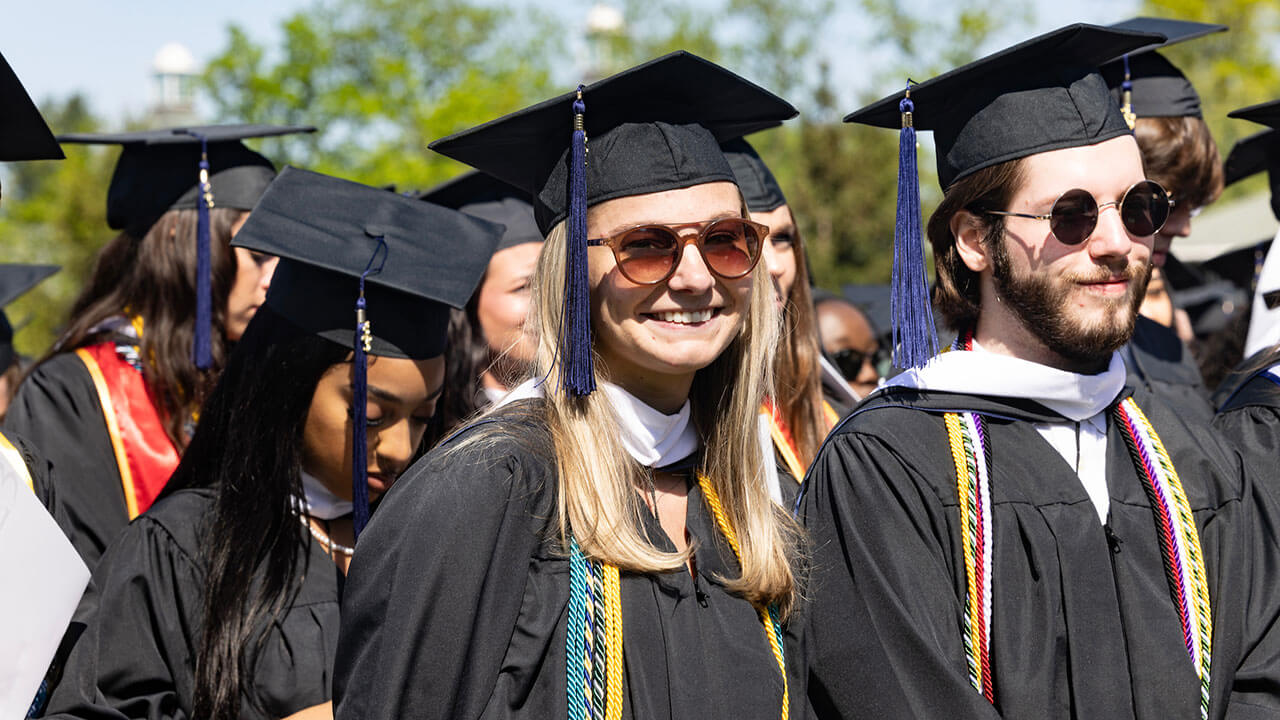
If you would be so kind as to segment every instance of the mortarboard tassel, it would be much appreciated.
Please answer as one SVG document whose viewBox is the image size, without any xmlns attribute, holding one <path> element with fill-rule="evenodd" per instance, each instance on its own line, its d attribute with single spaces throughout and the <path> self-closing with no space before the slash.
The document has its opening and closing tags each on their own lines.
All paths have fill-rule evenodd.
<svg viewBox="0 0 1280 720">
<path fill-rule="evenodd" d="M 1136 115 L 1133 111 L 1132 106 L 1132 86 L 1130 69 L 1129 64 L 1129 55 L 1126 53 L 1123 57 L 1124 79 L 1121 86 L 1122 90 L 1122 94 L 1121 113 L 1131 131 L 1136 127 Z"/>
<path fill-rule="evenodd" d="M 201 371 L 212 366 L 212 344 L 211 249 L 210 210 L 215 205 L 209 178 L 209 164 L 207 156 L 207 137 L 187 131 L 201 141 L 201 157 L 199 165 L 199 182 L 200 196 L 196 201 L 197 216 L 196 314 L 192 353 L 193 362 Z"/>
<path fill-rule="evenodd" d="M 596 390 L 592 354 L 587 260 L 586 195 L 585 171 L 586 161 L 586 138 L 584 120 L 585 106 L 582 96 L 583 85 L 579 85 L 576 98 L 573 103 L 573 131 L 570 146 L 568 181 L 567 249 L 563 325 L 561 340 L 562 385 L 571 395 L 584 396 Z"/>
<path fill-rule="evenodd" d="M 371 323 L 367 318 L 365 291 L 365 280 L 368 275 L 380 273 L 386 260 L 387 246 L 384 239 L 379 236 L 377 246 L 359 280 L 359 292 L 356 304 L 356 331 L 354 337 L 352 400 L 353 409 L 352 480 L 353 532 L 357 540 L 370 518 L 370 505 L 367 483 L 367 401 L 368 395 L 367 376 L 368 354 L 371 350 L 372 342 Z M 382 260 L 375 269 L 374 263 L 382 253 Z"/>
<path fill-rule="evenodd" d="M 916 137 L 912 115 L 914 105 L 910 99 L 908 86 L 906 96 L 900 103 L 901 119 L 897 207 L 895 231 L 891 303 L 894 351 L 893 365 L 902 368 L 921 367 L 937 353 L 937 341 L 929 294 L 929 287 L 925 268 L 916 148 Z"/>
</svg>

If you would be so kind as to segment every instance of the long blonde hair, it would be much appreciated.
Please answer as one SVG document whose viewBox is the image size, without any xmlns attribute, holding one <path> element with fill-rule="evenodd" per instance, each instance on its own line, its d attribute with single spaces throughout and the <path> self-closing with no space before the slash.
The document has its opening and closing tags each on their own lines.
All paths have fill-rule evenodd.
<svg viewBox="0 0 1280 720">
<path fill-rule="evenodd" d="M 626 452 L 619 440 L 618 421 L 603 391 L 580 398 L 561 391 L 558 353 L 565 286 L 566 230 L 563 222 L 550 231 L 534 273 L 529 323 L 538 343 L 533 373 L 544 380 L 543 418 L 552 440 L 557 468 L 556 522 L 560 540 L 566 548 L 570 532 L 587 557 L 635 572 L 659 572 L 682 568 L 693 551 L 669 552 L 658 549 L 646 537 L 641 518 L 647 510 L 638 491 L 649 473 Z M 772 362 L 777 343 L 777 321 L 768 274 L 759 268 L 753 272 L 751 300 L 740 332 L 714 362 L 696 373 L 690 394 L 692 420 L 706 449 L 698 472 L 705 475 L 718 495 L 739 543 L 742 573 L 738 578 L 722 578 L 728 588 L 758 606 L 776 604 L 783 617 L 790 611 L 798 591 L 796 560 L 799 554 L 801 532 L 794 520 L 772 500 L 767 489 L 756 423 L 761 404 L 772 388 Z M 610 378 L 598 354 L 594 363 L 597 384 Z M 482 425 L 474 435 L 477 442 L 489 434 Z"/>
</svg>

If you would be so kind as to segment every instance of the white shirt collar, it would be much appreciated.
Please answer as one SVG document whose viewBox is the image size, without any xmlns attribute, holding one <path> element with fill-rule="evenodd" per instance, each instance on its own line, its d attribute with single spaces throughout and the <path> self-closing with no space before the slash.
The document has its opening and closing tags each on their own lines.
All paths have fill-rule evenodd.
<svg viewBox="0 0 1280 720">
<path fill-rule="evenodd" d="M 300 504 L 302 512 L 311 517 L 323 520 L 332 520 L 352 513 L 353 506 L 351 501 L 343 500 L 331 491 L 318 479 L 303 470 L 301 474 L 304 496 Z"/>
<path fill-rule="evenodd" d="M 649 406 L 617 385 L 605 382 L 600 384 L 600 388 L 607 396 L 620 425 L 620 439 L 627 452 L 640 464 L 649 467 L 661 467 L 686 458 L 698 449 L 700 442 L 696 431 L 690 421 L 690 401 L 686 401 L 676 414 L 667 415 Z M 511 391 L 498 405 L 504 405 L 517 400 L 544 396 L 537 380 L 529 380 Z"/>
<path fill-rule="evenodd" d="M 1125 366 L 1119 353 L 1113 353 L 1108 368 L 1097 375 L 1079 374 L 1008 356 L 982 350 L 975 341 L 973 351 L 954 350 L 940 354 L 922 368 L 907 370 L 887 382 L 884 387 L 899 386 L 918 389 L 955 392 L 976 395 L 1030 399 L 1073 421 L 1081 421 L 1094 416 L 1108 407 L 1124 387 L 1126 380 Z"/>
</svg>

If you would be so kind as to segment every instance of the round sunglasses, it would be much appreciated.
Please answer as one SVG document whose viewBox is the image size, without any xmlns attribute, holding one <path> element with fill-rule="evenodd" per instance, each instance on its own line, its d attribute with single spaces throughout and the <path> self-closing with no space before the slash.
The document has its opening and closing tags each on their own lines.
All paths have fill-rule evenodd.
<svg viewBox="0 0 1280 720">
<path fill-rule="evenodd" d="M 677 268 L 685 245 L 695 243 L 706 265 L 713 274 L 724 279 L 738 279 L 750 273 L 760 258 L 762 243 L 769 233 L 768 226 L 740 218 L 727 218 L 713 221 L 677 224 L 647 224 L 630 227 L 608 237 L 588 239 L 588 246 L 607 246 L 612 250 L 619 270 L 631 282 L 643 285 L 659 284 L 672 276 Z M 679 231 L 698 227 L 697 235 L 681 235 Z"/>
<path fill-rule="evenodd" d="M 1049 214 L 1038 215 L 1003 211 L 984 211 L 988 215 L 1019 217 L 1050 221 L 1050 230 L 1057 240 L 1066 245 L 1075 245 L 1085 242 L 1095 230 L 1101 210 L 1109 206 L 1117 206 L 1124 227 L 1131 234 L 1138 237 L 1152 236 L 1161 229 L 1168 218 L 1173 203 L 1164 188 L 1154 181 L 1144 180 L 1132 185 L 1118 202 L 1098 204 L 1092 193 L 1079 188 L 1067 190 L 1056 199 Z"/>
</svg>

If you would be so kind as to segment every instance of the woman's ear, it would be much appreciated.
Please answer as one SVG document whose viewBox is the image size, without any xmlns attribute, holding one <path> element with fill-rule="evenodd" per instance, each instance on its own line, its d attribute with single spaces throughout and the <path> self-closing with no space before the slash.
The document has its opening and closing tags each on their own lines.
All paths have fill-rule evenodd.
<svg viewBox="0 0 1280 720">
<path fill-rule="evenodd" d="M 987 234 L 987 226 L 980 217 L 966 210 L 960 210 L 951 218 L 950 229 L 956 243 L 956 249 L 962 261 L 972 272 L 980 273 L 990 267 L 988 251 L 983 241 Z"/>
</svg>

